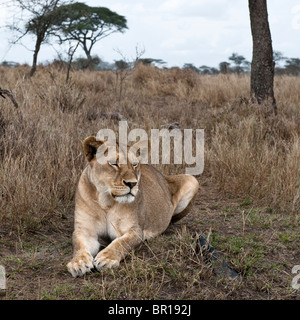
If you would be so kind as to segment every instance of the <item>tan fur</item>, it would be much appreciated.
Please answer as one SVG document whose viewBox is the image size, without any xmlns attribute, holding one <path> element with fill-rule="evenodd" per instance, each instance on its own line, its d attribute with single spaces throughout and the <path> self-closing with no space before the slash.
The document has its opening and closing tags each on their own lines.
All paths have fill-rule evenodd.
<svg viewBox="0 0 300 320">
<path fill-rule="evenodd" d="M 149 165 L 139 164 L 135 156 L 129 153 L 127 164 L 121 164 L 115 165 L 110 163 L 100 164 L 96 158 L 97 148 L 104 143 L 93 137 L 89 137 L 83 143 L 83 149 L 89 163 L 81 175 L 77 189 L 75 200 L 75 219 L 73 237 L 73 258 L 67 265 L 69 271 L 74 277 L 81 276 L 95 267 L 99 270 L 103 268 L 118 266 L 121 260 L 127 255 L 130 250 L 145 240 L 158 235 L 165 231 L 171 220 L 178 220 L 187 214 L 191 201 L 197 193 L 199 185 L 196 179 L 189 175 L 183 175 L 165 176 L 153 167 Z M 99 252 L 100 245 L 107 239 L 111 240 L 110 244 L 104 249 Z M 122 155 L 121 147 L 118 147 L 118 160 Z"/>
</svg>

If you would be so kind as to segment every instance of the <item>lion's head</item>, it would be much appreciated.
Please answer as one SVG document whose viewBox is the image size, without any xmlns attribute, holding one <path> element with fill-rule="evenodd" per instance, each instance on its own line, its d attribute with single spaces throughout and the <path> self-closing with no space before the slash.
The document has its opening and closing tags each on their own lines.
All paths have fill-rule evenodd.
<svg viewBox="0 0 300 320">
<path fill-rule="evenodd" d="M 116 201 L 120 203 L 129 203 L 134 201 L 139 191 L 140 171 L 140 162 L 136 155 L 132 150 L 136 150 L 139 148 L 138 143 L 135 144 L 136 148 L 121 147 L 120 145 L 116 144 L 115 149 L 115 153 L 110 154 L 111 146 L 106 142 L 97 140 L 95 136 L 86 138 L 83 142 L 83 149 L 86 157 L 90 165 L 90 172 L 89 177 L 91 181 L 102 195 L 104 194 L 109 195 Z"/>
</svg>

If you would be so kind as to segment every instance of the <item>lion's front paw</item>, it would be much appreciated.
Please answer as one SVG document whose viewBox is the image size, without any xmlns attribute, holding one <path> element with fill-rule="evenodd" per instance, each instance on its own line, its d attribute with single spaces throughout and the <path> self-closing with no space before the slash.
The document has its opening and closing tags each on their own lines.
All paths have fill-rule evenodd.
<svg viewBox="0 0 300 320">
<path fill-rule="evenodd" d="M 93 270 L 93 259 L 92 255 L 87 252 L 85 252 L 77 255 L 67 264 L 67 268 L 70 273 L 71 273 L 73 277 L 82 276 L 86 273 L 91 271 L 92 268 Z"/>
<path fill-rule="evenodd" d="M 95 268 L 98 270 L 116 267 L 120 265 L 119 264 L 120 261 L 109 252 L 104 249 L 105 250 L 100 251 L 94 259 L 93 263 L 94 263 Z"/>
</svg>

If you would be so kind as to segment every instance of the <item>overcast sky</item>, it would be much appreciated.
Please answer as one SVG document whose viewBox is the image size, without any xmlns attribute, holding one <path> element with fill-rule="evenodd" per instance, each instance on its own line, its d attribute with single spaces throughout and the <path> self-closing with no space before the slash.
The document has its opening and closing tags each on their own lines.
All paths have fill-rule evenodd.
<svg viewBox="0 0 300 320">
<path fill-rule="evenodd" d="M 135 58 L 135 49 L 137 45 L 145 50 L 144 58 L 149 57 L 166 61 L 168 67 L 175 66 L 181 66 L 185 63 L 192 63 L 198 67 L 202 65 L 217 67 L 219 62 L 227 60 L 232 53 L 237 52 L 251 61 L 252 45 L 248 6 L 248 0 L 128 0 L 81 0 L 91 6 L 104 6 L 127 18 L 129 29 L 123 34 L 113 34 L 97 43 L 93 49 L 92 54 L 96 54 L 104 60 L 110 62 L 121 59 L 121 55 L 115 51 L 121 51 L 128 59 Z M 286 57 L 300 57 L 300 0 L 268 0 L 268 6 L 269 18 L 274 50 L 283 52 Z M 31 64 L 32 54 L 21 45 L 10 47 L 9 42 L 11 35 L 7 30 L 1 30 L 0 35 L 0 61 L 5 60 Z M 52 46 L 44 45 L 41 50 L 39 57 L 39 62 L 51 61 L 57 54 Z M 1 4 L 0 11 L 0 27 L 11 21 L 11 13 Z M 24 43 L 28 47 L 33 48 L 34 43 L 29 36 Z M 77 55 L 85 56 L 81 50 Z M 6 2 L 1 0 L 0 3 Z"/>
</svg>

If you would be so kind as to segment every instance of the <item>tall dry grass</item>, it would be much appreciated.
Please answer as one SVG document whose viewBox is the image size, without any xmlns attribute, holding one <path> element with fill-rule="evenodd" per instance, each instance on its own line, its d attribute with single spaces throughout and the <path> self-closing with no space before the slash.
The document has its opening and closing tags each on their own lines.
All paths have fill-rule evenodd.
<svg viewBox="0 0 300 320">
<path fill-rule="evenodd" d="M 33 79 L 25 79 L 26 67 L 10 68 L 0 68 L 0 86 L 11 91 L 21 107 L 16 111 L 8 100 L 0 99 L 0 222 L 15 226 L 35 229 L 50 221 L 55 223 L 68 214 L 73 206 L 74 195 L 77 181 L 85 163 L 81 150 L 81 141 L 86 137 L 97 132 L 101 128 L 111 128 L 117 130 L 118 122 L 113 118 L 103 117 L 103 112 L 117 111 L 127 118 L 131 127 L 150 128 L 159 128 L 166 124 L 178 122 L 181 128 L 205 128 L 205 176 L 210 178 L 223 194 L 252 200 L 259 205 L 282 211 L 289 210 L 299 213 L 300 201 L 299 187 L 300 179 L 300 78 L 283 76 L 275 80 L 275 91 L 279 111 L 277 117 L 266 115 L 262 107 L 249 102 L 249 76 L 226 75 L 206 76 L 185 70 L 161 70 L 140 65 L 120 82 L 115 73 L 110 71 L 96 72 L 79 71 L 72 73 L 70 82 L 65 84 L 65 73 L 52 67 L 40 67 Z M 183 170 L 183 165 L 179 168 L 171 165 L 167 168 L 160 166 L 166 173 L 175 173 Z"/>
</svg>

